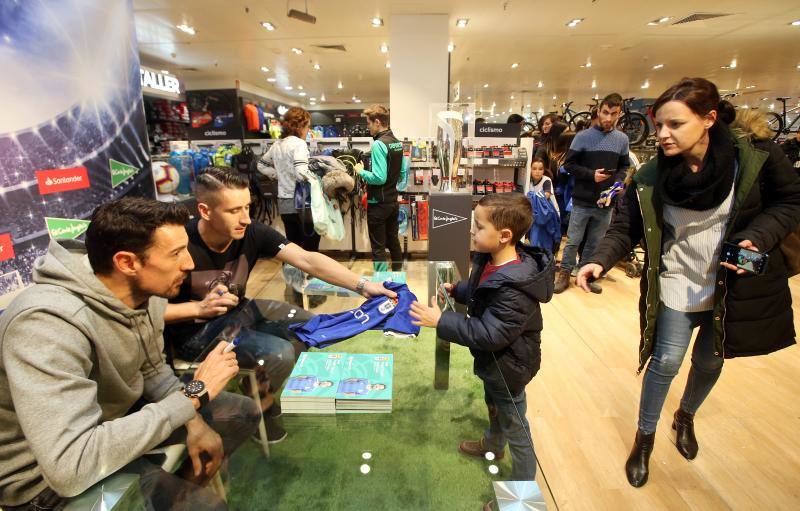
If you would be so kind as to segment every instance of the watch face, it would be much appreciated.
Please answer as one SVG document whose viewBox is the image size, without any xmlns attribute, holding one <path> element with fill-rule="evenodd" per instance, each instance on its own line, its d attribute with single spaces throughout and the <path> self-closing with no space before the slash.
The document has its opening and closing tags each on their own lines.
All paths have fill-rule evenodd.
<svg viewBox="0 0 800 511">
<path fill-rule="evenodd" d="M 205 387 L 203 382 L 199 380 L 193 380 L 186 385 L 185 389 L 186 395 L 194 396 L 198 395 L 204 391 Z"/>
</svg>

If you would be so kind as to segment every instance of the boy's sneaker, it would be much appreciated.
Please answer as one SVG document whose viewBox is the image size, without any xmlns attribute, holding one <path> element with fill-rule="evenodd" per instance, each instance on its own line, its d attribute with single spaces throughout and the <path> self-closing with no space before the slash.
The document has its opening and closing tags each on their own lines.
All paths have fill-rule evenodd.
<svg viewBox="0 0 800 511">
<path fill-rule="evenodd" d="M 484 458 L 487 452 L 490 452 L 485 448 L 483 437 L 478 441 L 462 441 L 459 446 L 459 451 L 467 455 L 480 458 Z M 504 450 L 499 452 L 494 452 L 495 460 L 501 460 L 504 456 Z"/>
<path fill-rule="evenodd" d="M 265 416 L 273 418 L 279 418 L 282 414 L 282 410 L 280 405 L 276 400 L 272 406 L 268 409 L 264 411 Z"/>
</svg>

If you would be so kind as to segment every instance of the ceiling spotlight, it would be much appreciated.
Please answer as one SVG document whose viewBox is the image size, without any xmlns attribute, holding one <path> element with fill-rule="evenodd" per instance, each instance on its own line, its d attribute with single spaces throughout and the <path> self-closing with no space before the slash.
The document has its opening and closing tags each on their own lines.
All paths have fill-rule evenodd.
<svg viewBox="0 0 800 511">
<path fill-rule="evenodd" d="M 650 83 L 649 80 L 644 80 L 646 81 L 642 84 L 641 89 L 648 89 L 650 87 Z"/>
<path fill-rule="evenodd" d="M 448 45 L 448 52 L 454 52 L 452 51 L 456 48 L 455 47 L 454 43 L 450 42 Z"/>
<path fill-rule="evenodd" d="M 766 101 L 770 98 L 767 97 L 763 97 L 762 99 L 761 97 L 761 101 Z"/>
<path fill-rule="evenodd" d="M 294 47 L 290 49 L 292 52 L 298 55 L 302 54 L 304 52 L 299 48 Z"/>
<path fill-rule="evenodd" d="M 469 22 L 469 19 L 465 18 L 460 18 L 462 19 L 458 19 L 456 25 L 459 28 L 465 28 Z"/>
<path fill-rule="evenodd" d="M 597 87 L 596 80 L 592 80 L 591 87 L 593 89 L 595 89 Z"/>
<path fill-rule="evenodd" d="M 557 98 L 556 94 L 555 96 L 554 94 L 552 97 L 553 100 L 556 100 Z"/>
<path fill-rule="evenodd" d="M 195 28 L 190 26 L 186 24 L 180 24 L 182 25 L 177 25 L 176 28 L 177 28 L 183 32 L 192 35 L 196 35 L 197 32 Z"/>
<path fill-rule="evenodd" d="M 325 102 L 326 100 L 325 94 L 323 93 L 320 98 L 321 103 L 322 102 Z"/>
<path fill-rule="evenodd" d="M 531 108 L 531 104 L 527 104 L 526 107 L 527 108 Z"/>
<path fill-rule="evenodd" d="M 757 87 L 754 85 L 749 85 L 744 88 L 748 89 L 752 89 Z"/>
<path fill-rule="evenodd" d="M 261 66 L 261 68 L 260 68 L 262 72 L 268 73 L 270 70 L 269 68 L 265 66 Z"/>
<path fill-rule="evenodd" d="M 511 64 L 511 68 L 514 69 L 518 68 L 519 64 L 515 62 Z"/>
<path fill-rule="evenodd" d="M 673 18 L 671 17 L 662 17 L 653 20 L 649 22 L 648 23 L 649 26 L 656 26 L 660 24 L 663 24 L 667 22 Z"/>
<path fill-rule="evenodd" d="M 387 69 L 391 68 L 391 65 L 389 61 L 387 61 L 385 65 L 386 70 Z"/>
<path fill-rule="evenodd" d="M 484 83 L 483 88 L 488 88 L 489 86 L 489 84 L 488 83 Z"/>
<path fill-rule="evenodd" d="M 288 85 L 283 88 L 288 91 L 294 90 L 293 89 L 293 87 Z"/>
<path fill-rule="evenodd" d="M 297 90 L 304 90 L 304 87 L 301 85 L 300 84 L 297 88 L 299 89 Z"/>
<path fill-rule="evenodd" d="M 276 27 L 270 22 L 266 21 L 262 22 L 261 21 L 261 26 L 266 29 L 266 30 L 271 31 L 275 30 Z"/>
<path fill-rule="evenodd" d="M 800 18 L 799 20 L 795 20 L 790 23 L 791 26 L 800 26 Z"/>
<path fill-rule="evenodd" d="M 338 90 L 343 88 L 343 85 L 341 81 L 339 81 L 337 85 Z"/>
<path fill-rule="evenodd" d="M 292 9 L 288 11 L 287 16 L 296 20 L 308 23 L 315 24 L 316 22 L 316 17 L 312 15 L 308 14 L 307 9 L 305 12 Z"/>
<path fill-rule="evenodd" d="M 316 101 L 316 98 L 312 97 L 308 99 L 313 102 Z"/>
<path fill-rule="evenodd" d="M 321 68 L 320 64 L 318 63 L 314 63 L 313 68 L 316 70 L 320 70 Z"/>
<path fill-rule="evenodd" d="M 510 98 L 511 100 L 515 99 L 514 95 L 511 95 Z"/>
<path fill-rule="evenodd" d="M 471 100 L 472 98 L 473 97 L 469 96 L 468 95 L 467 100 Z"/>
<path fill-rule="evenodd" d="M 271 77 L 267 78 L 267 81 L 271 83 L 273 83 L 277 81 L 278 80 L 274 77 Z"/>
<path fill-rule="evenodd" d="M 575 27 L 585 19 L 581 18 L 579 19 L 574 19 L 570 21 L 566 24 L 569 28 L 573 28 Z"/>
<path fill-rule="evenodd" d="M 540 80 L 538 83 L 537 87 L 539 88 L 543 88 L 543 82 Z"/>
<path fill-rule="evenodd" d="M 386 53 L 388 52 L 388 47 L 387 43 L 382 43 L 380 47 L 380 52 L 385 54 Z"/>
<path fill-rule="evenodd" d="M 661 69 L 664 67 L 664 64 L 657 64 L 653 66 L 652 69 L 656 70 Z"/>
<path fill-rule="evenodd" d="M 374 27 L 378 27 L 383 26 L 383 22 L 382 18 L 378 17 L 373 17 L 371 21 L 371 25 Z"/>
<path fill-rule="evenodd" d="M 308 94 L 305 92 L 299 92 L 298 95 L 302 97 L 306 96 Z"/>
</svg>

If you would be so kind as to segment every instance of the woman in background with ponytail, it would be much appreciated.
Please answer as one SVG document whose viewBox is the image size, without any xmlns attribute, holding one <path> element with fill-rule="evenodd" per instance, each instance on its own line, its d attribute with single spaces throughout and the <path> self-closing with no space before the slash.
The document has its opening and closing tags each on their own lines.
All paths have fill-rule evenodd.
<svg viewBox="0 0 800 511">
<path fill-rule="evenodd" d="M 716 85 L 702 78 L 685 78 L 664 92 L 653 106 L 659 147 L 658 156 L 636 173 L 609 229 L 588 263 L 580 269 L 576 282 L 588 293 L 588 282 L 611 268 L 641 242 L 646 250 L 645 264 L 641 279 L 639 372 L 647 365 L 642 386 L 637 435 L 625 467 L 629 483 L 637 488 L 647 482 L 657 423 L 671 383 L 683 361 L 695 328 L 700 328 L 693 349 L 687 383 L 672 425 L 676 432 L 676 446 L 681 455 L 690 460 L 699 452 L 694 430 L 694 416 L 720 376 L 724 358 L 767 354 L 796 343 L 786 262 L 778 244 L 800 223 L 800 180 L 779 147 L 749 133 L 730 128 L 718 115 L 725 112 Z M 764 275 L 756 275 L 719 261 L 723 241 L 770 256 Z"/>
</svg>

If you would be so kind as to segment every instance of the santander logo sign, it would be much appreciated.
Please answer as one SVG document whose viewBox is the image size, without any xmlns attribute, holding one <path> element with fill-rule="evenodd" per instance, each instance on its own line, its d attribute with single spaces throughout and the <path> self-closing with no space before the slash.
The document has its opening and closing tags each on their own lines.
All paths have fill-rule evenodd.
<svg viewBox="0 0 800 511">
<path fill-rule="evenodd" d="M 90 182 L 88 176 L 87 169 L 81 166 L 72 168 L 54 169 L 36 171 L 36 175 L 38 183 L 40 195 L 83 189 L 90 187 Z"/>
</svg>

